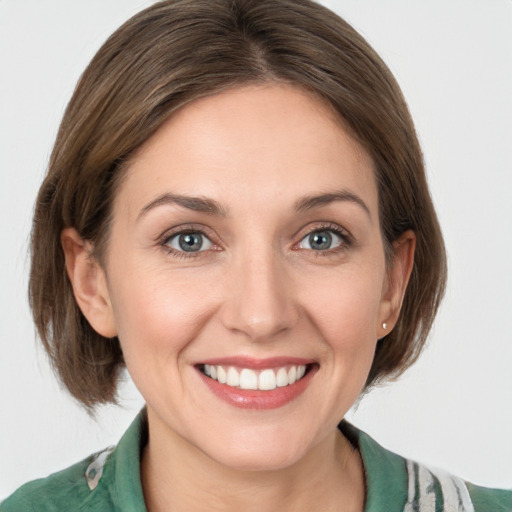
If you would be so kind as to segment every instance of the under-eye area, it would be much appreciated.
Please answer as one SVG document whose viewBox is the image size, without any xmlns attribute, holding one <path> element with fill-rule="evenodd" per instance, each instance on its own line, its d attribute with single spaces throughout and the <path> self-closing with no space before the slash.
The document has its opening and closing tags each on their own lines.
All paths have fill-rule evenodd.
<svg viewBox="0 0 512 512">
<path fill-rule="evenodd" d="M 232 387 L 245 390 L 253 390 L 268 391 L 283 387 L 289 386 L 300 380 L 314 368 L 319 366 L 315 363 L 304 365 L 286 365 L 274 368 L 258 369 L 242 368 L 226 365 L 217 365 L 203 364 L 196 366 L 204 375 L 222 384 Z"/>
</svg>

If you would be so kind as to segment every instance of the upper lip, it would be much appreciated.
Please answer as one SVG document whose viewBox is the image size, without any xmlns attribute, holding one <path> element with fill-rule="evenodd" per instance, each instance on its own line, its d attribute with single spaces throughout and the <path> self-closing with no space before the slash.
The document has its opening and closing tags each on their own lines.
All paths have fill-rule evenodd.
<svg viewBox="0 0 512 512">
<path fill-rule="evenodd" d="M 244 368 L 255 369 L 274 368 L 289 365 L 307 365 L 315 363 L 313 359 L 297 357 L 281 356 L 266 358 L 256 358 L 245 356 L 233 356 L 227 357 L 212 358 L 200 361 L 201 365 L 205 364 L 223 366 L 232 366 Z"/>
</svg>

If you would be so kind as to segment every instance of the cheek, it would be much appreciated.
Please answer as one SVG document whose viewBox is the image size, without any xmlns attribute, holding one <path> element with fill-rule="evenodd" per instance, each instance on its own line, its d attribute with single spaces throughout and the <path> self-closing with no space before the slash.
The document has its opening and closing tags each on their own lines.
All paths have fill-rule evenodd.
<svg viewBox="0 0 512 512">
<path fill-rule="evenodd" d="M 346 377 L 350 375 L 362 377 L 355 379 L 355 383 L 366 380 L 366 376 L 371 366 L 377 341 L 375 325 L 375 320 L 378 308 L 367 303 L 359 303 L 347 297 L 339 297 L 338 300 L 334 300 L 329 304 L 325 304 L 323 309 L 318 312 L 318 323 L 321 327 L 322 335 L 332 354 L 334 367 L 332 371 L 342 373 Z"/>
<path fill-rule="evenodd" d="M 126 273 L 119 269 L 112 281 L 111 299 L 118 334 L 127 364 L 130 359 L 146 360 L 163 358 L 167 359 L 182 350 L 195 336 L 215 308 L 213 296 L 204 295 L 205 284 L 203 279 L 170 272 L 165 270 L 139 267 L 136 272 Z"/>
<path fill-rule="evenodd" d="M 324 286 L 310 286 L 306 295 L 307 305 L 305 309 L 322 338 L 326 349 L 333 364 L 330 370 L 346 383 L 354 384 L 356 386 L 364 385 L 373 360 L 377 339 L 377 327 L 379 319 L 380 300 L 385 267 L 369 265 L 362 271 L 332 273 L 329 279 L 323 280 Z"/>
<path fill-rule="evenodd" d="M 347 336 L 357 337 L 358 332 L 361 338 L 374 337 L 379 314 L 384 273 L 380 266 L 368 266 L 362 270 L 333 272 L 323 280 L 316 280 L 316 284 L 308 287 L 306 296 L 309 309 L 317 320 L 322 326 L 322 330 L 331 334 L 329 338 L 341 336 L 345 332 Z"/>
</svg>

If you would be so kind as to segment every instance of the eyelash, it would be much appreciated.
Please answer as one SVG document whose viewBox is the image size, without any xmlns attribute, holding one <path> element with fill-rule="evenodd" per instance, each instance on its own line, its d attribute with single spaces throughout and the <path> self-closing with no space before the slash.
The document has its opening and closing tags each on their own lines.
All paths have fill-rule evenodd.
<svg viewBox="0 0 512 512">
<path fill-rule="evenodd" d="M 171 232 L 167 232 L 161 236 L 158 243 L 168 254 L 176 258 L 185 259 L 200 257 L 202 254 L 211 250 L 215 251 L 219 250 L 218 245 L 212 239 L 213 237 L 207 234 L 204 229 L 192 225 L 188 225 L 177 228 Z M 293 245 L 293 250 L 300 251 L 304 250 L 314 254 L 315 257 L 333 256 L 341 252 L 345 251 L 353 245 L 353 239 L 349 232 L 335 224 L 327 223 L 312 228 L 302 235 L 299 241 Z M 341 239 L 341 245 L 332 249 L 320 250 L 306 249 L 298 247 L 307 237 L 314 233 L 322 232 L 324 231 L 331 232 Z M 212 244 L 213 249 L 194 251 L 189 252 L 177 250 L 173 248 L 168 244 L 179 235 L 194 234 L 199 235 L 207 239 Z"/>
<path fill-rule="evenodd" d="M 212 239 L 213 237 L 207 234 L 204 229 L 191 225 L 181 226 L 170 232 L 166 232 L 161 238 L 160 236 L 159 244 L 168 254 L 176 258 L 184 259 L 195 258 L 210 250 L 216 251 L 215 247 L 218 246 Z M 175 238 L 187 234 L 192 234 L 199 235 L 210 241 L 213 247 L 213 249 L 194 251 L 189 252 L 177 250 L 169 246 L 171 241 Z"/>
<path fill-rule="evenodd" d="M 319 226 L 315 226 L 302 235 L 299 242 L 293 247 L 296 247 L 312 234 L 322 232 L 329 232 L 333 233 L 341 239 L 341 242 L 339 246 L 331 249 L 322 250 L 304 249 L 298 247 L 294 250 L 300 251 L 301 250 L 306 250 L 313 254 L 316 257 L 327 257 L 336 255 L 347 250 L 353 245 L 354 241 L 350 233 L 336 224 L 326 223 Z"/>
</svg>

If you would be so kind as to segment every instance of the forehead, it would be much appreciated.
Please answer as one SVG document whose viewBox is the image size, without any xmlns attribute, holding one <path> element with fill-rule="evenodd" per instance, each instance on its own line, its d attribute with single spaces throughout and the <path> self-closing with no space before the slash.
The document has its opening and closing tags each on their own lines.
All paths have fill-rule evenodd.
<svg viewBox="0 0 512 512">
<path fill-rule="evenodd" d="M 331 192 L 342 188 L 365 196 L 369 204 L 377 203 L 377 193 L 372 160 L 364 148 L 352 136 L 330 106 L 313 95 L 293 86 L 272 84 L 244 86 L 194 101 L 175 112 L 132 158 L 116 200 L 125 203 L 125 207 L 135 210 L 158 193 L 166 192 L 206 196 L 235 203 L 240 197 L 261 204 L 277 201 L 284 205 L 302 195 L 314 192 Z"/>
</svg>

